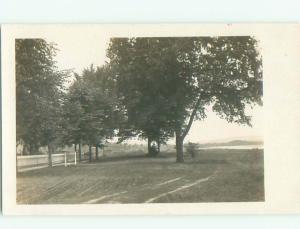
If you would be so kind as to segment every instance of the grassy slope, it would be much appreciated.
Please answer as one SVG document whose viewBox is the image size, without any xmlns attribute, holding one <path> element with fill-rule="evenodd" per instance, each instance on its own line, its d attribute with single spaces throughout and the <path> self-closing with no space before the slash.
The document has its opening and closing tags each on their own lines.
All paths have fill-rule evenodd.
<svg viewBox="0 0 300 229">
<path fill-rule="evenodd" d="M 201 150 L 194 160 L 189 159 L 183 164 L 174 163 L 174 153 L 163 153 L 159 158 L 147 158 L 137 155 L 111 159 L 107 158 L 103 161 L 66 168 L 62 167 L 48 168 L 17 174 L 17 202 L 21 204 L 76 204 L 96 199 L 93 203 L 142 203 L 154 197 L 192 183 L 202 178 L 206 178 L 214 174 L 210 179 L 180 191 L 165 195 L 152 202 L 169 202 L 216 202 L 239 201 L 264 201 L 263 150 L 218 150 Z M 177 179 L 165 185 L 164 182 Z"/>
</svg>

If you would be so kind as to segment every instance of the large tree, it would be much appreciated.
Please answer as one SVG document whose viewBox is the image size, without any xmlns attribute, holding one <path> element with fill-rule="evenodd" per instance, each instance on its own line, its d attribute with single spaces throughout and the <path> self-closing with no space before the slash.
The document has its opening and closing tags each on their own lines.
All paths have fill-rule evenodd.
<svg viewBox="0 0 300 229">
<path fill-rule="evenodd" d="M 139 119 L 145 117 L 144 113 L 140 113 L 142 104 L 150 110 L 160 110 L 159 119 L 163 120 L 163 125 L 158 127 L 164 129 L 166 125 L 168 130 L 175 131 L 176 142 L 177 162 L 183 162 L 183 142 L 191 127 L 194 120 L 203 120 L 206 116 L 206 107 L 211 106 L 218 115 L 230 122 L 241 124 L 251 125 L 251 117 L 244 112 L 247 105 L 262 104 L 262 62 L 257 46 L 257 42 L 253 37 L 245 36 L 237 37 L 191 37 L 169 38 L 112 38 L 108 52 L 112 66 L 116 69 L 115 76 L 117 81 L 126 89 L 121 91 L 129 114 L 131 109 L 127 104 L 133 104 L 133 111 L 139 112 L 135 115 Z M 151 98 L 151 91 L 153 99 L 141 102 L 143 98 Z M 146 115 L 146 123 L 150 123 L 151 118 Z"/>
<path fill-rule="evenodd" d="M 54 59 L 57 50 L 54 44 L 48 43 L 42 39 L 16 39 L 15 43 L 16 63 L 16 107 L 17 141 L 21 141 L 24 145 L 24 152 L 31 154 L 37 154 L 39 146 L 48 146 L 50 165 L 51 163 L 51 154 L 54 149 L 54 144 L 60 133 L 60 129 L 61 99 L 64 92 L 64 83 L 68 75 L 68 71 L 59 71 L 56 66 Z"/>
<path fill-rule="evenodd" d="M 154 156 L 159 153 L 160 145 L 166 142 L 168 138 L 173 136 L 172 128 L 169 124 L 165 114 L 168 112 L 168 100 L 164 95 L 164 85 L 160 83 L 161 78 L 164 74 L 164 64 L 160 65 L 155 58 L 157 50 L 150 50 L 146 48 L 156 40 L 142 39 L 113 39 L 108 50 L 108 55 L 115 79 L 119 98 L 124 107 L 126 121 L 123 128 L 120 129 L 119 135 L 125 139 L 135 136 L 148 140 L 148 156 Z M 152 143 L 156 143 L 158 149 L 154 150 L 152 147 Z"/>
</svg>

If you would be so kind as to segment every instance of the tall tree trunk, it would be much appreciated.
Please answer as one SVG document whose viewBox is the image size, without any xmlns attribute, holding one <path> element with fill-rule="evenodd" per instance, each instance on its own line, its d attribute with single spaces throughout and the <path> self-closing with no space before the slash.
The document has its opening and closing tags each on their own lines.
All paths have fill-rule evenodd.
<svg viewBox="0 0 300 229">
<path fill-rule="evenodd" d="M 96 144 L 96 159 L 97 161 L 99 157 L 98 154 L 98 144 Z"/>
<path fill-rule="evenodd" d="M 183 148 L 183 143 L 184 137 L 179 134 L 181 133 L 176 132 L 176 162 L 181 163 L 185 162 L 184 161 Z"/>
<path fill-rule="evenodd" d="M 49 143 L 48 146 L 48 163 L 49 167 L 52 167 L 52 158 L 53 148 L 51 143 Z"/>
<path fill-rule="evenodd" d="M 75 157 L 77 160 L 77 144 L 75 143 L 74 145 Z"/>
<path fill-rule="evenodd" d="M 157 145 L 158 155 L 160 152 L 160 146 L 161 144 L 159 138 L 157 141 Z"/>
<path fill-rule="evenodd" d="M 152 140 L 148 137 L 148 156 L 152 155 L 151 154 L 151 144 Z"/>
<path fill-rule="evenodd" d="M 90 143 L 89 148 L 89 162 L 93 161 L 92 160 L 92 146 Z"/>
<path fill-rule="evenodd" d="M 79 142 L 79 163 L 82 159 L 81 158 L 82 151 L 81 142 Z"/>
<path fill-rule="evenodd" d="M 182 130 L 182 124 L 180 124 L 180 121 L 177 122 L 175 127 L 176 141 L 176 162 L 177 162 L 181 163 L 184 162 L 183 148 L 183 143 L 184 139 L 188 133 L 191 127 L 201 102 L 201 96 L 199 93 L 199 96 L 194 107 L 189 119 L 188 123 L 185 129 L 186 130 Z"/>
</svg>

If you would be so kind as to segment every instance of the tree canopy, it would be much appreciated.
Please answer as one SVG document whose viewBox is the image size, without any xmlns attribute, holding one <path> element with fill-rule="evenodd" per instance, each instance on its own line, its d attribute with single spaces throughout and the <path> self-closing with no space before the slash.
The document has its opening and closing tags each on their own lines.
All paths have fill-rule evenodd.
<svg viewBox="0 0 300 229">
<path fill-rule="evenodd" d="M 262 63 L 257 46 L 257 41 L 253 38 L 248 36 L 242 37 L 190 37 L 168 38 L 112 38 L 108 52 L 108 57 L 110 58 L 112 67 L 116 69 L 115 76 L 129 116 L 137 117 L 137 121 L 146 117 L 146 123 L 150 123 L 151 119 L 142 113 L 135 115 L 130 113 L 143 111 L 143 105 L 159 112 L 159 119 L 163 121 L 161 127 L 167 126 L 166 131 L 175 131 L 176 140 L 177 162 L 183 162 L 183 141 L 190 129 L 192 124 L 195 119 L 203 120 L 206 116 L 206 107 L 210 105 L 217 114 L 228 121 L 242 124 L 251 125 L 251 117 L 245 113 L 246 104 L 262 104 Z"/>
<path fill-rule="evenodd" d="M 24 150 L 31 154 L 35 154 L 40 146 L 48 145 L 54 142 L 60 133 L 61 101 L 64 91 L 64 83 L 68 76 L 68 71 L 59 71 L 56 66 L 54 59 L 57 50 L 54 44 L 51 44 L 42 39 L 16 39 L 15 47 L 16 55 L 16 100 L 17 142 L 22 141 L 24 144 Z"/>
<path fill-rule="evenodd" d="M 262 61 L 256 40 L 249 36 L 224 37 L 153 37 L 111 38 L 107 53 L 109 62 L 100 67 L 91 66 L 83 70 L 82 74 L 75 74 L 75 79 L 69 88 L 65 87 L 69 71 L 59 71 L 54 60 L 57 50 L 54 45 L 41 39 L 16 39 L 17 135 L 17 141 L 23 141 L 26 149 L 31 153 L 36 153 L 39 146 L 50 145 L 59 140 L 63 144 L 85 144 L 96 146 L 117 135 L 120 141 L 136 136 L 148 140 L 148 153 L 152 153 L 152 143 L 155 142 L 158 147 L 169 139 L 175 136 L 176 142 L 177 162 L 183 162 L 183 143 L 192 125 L 194 120 L 205 120 L 208 106 L 218 115 L 229 122 L 247 125 L 251 125 L 251 117 L 246 112 L 246 107 L 262 103 Z"/>
<path fill-rule="evenodd" d="M 76 75 L 76 79 L 70 87 L 65 99 L 63 108 L 64 108 L 65 131 L 64 138 L 66 143 L 73 144 L 85 143 L 86 144 L 95 146 L 99 144 L 103 144 L 105 140 L 114 136 L 118 121 L 119 114 L 118 109 L 117 102 L 114 90 L 108 76 L 108 70 L 106 66 L 96 68 L 92 67 L 84 69 L 81 75 Z"/>
<path fill-rule="evenodd" d="M 134 38 L 132 39 L 113 39 L 108 50 L 108 57 L 111 59 L 110 64 L 114 74 L 114 78 L 116 82 L 119 99 L 124 106 L 127 119 L 127 129 L 132 130 L 126 132 L 128 137 L 136 136 L 148 139 L 148 152 L 150 153 L 150 144 L 153 140 L 159 145 L 166 142 L 167 139 L 173 136 L 172 128 L 167 117 L 169 102 L 164 95 L 165 84 L 161 81 L 165 71 L 163 62 L 158 63 L 157 50 L 150 50 L 146 48 L 152 40 Z"/>
</svg>

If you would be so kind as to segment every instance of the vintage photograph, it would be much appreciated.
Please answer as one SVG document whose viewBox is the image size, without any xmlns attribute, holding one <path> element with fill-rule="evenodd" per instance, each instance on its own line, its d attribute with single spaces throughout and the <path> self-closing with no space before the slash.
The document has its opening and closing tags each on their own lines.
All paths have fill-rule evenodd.
<svg viewBox="0 0 300 229">
<path fill-rule="evenodd" d="M 260 40 L 254 36 L 140 36 L 124 37 L 79 35 L 68 37 L 67 32 L 50 37 L 15 38 L 16 139 L 16 204 L 21 205 L 74 204 L 117 204 L 247 202 L 265 202 L 264 173 L 263 98 L 263 58 Z"/>
</svg>

